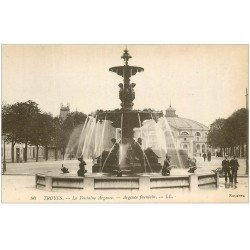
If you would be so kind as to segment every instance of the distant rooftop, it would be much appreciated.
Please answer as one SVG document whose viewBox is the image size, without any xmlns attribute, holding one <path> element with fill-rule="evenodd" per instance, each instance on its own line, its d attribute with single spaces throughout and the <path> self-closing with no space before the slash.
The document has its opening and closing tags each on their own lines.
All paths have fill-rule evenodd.
<svg viewBox="0 0 250 250">
<path fill-rule="evenodd" d="M 190 119 L 178 117 L 176 114 L 176 110 L 172 107 L 171 108 L 171 103 L 169 107 L 166 111 L 165 116 L 166 117 L 169 124 L 171 126 L 177 129 L 186 129 L 203 130 L 207 130 L 210 129 L 206 126 L 196 121 Z"/>
<path fill-rule="evenodd" d="M 63 111 L 69 111 L 70 109 L 70 108 L 66 106 L 67 107 L 61 107 L 60 110 Z"/>
<path fill-rule="evenodd" d="M 171 103 L 169 107 L 166 111 L 165 116 L 168 117 L 178 117 L 175 112 L 177 111 L 173 108 L 172 109 Z"/>
</svg>

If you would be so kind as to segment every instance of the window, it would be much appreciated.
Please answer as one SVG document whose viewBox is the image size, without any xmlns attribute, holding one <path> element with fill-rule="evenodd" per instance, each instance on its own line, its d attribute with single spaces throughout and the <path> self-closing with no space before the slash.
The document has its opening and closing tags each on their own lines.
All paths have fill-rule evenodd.
<svg viewBox="0 0 250 250">
<path fill-rule="evenodd" d="M 184 131 L 180 133 L 182 134 L 180 135 L 188 135 L 190 134 L 186 131 Z"/>
<path fill-rule="evenodd" d="M 196 132 L 195 135 L 196 136 L 201 136 L 201 133 L 200 132 Z"/>
<path fill-rule="evenodd" d="M 187 138 L 184 138 L 184 140 L 185 142 Z"/>
</svg>

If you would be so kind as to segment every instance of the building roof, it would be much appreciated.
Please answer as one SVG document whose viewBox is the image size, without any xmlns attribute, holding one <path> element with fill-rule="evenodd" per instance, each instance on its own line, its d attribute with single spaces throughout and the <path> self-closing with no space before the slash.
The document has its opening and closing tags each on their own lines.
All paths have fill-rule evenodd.
<svg viewBox="0 0 250 250">
<path fill-rule="evenodd" d="M 210 129 L 206 126 L 196 121 L 190 119 L 178 117 L 166 117 L 169 124 L 171 126 L 177 129 L 182 130 L 188 129 L 197 130 L 206 130 Z"/>
<path fill-rule="evenodd" d="M 165 116 L 168 117 L 177 117 L 176 112 L 175 114 L 176 111 L 173 107 L 172 109 L 171 103 L 169 107 L 166 111 Z"/>
<path fill-rule="evenodd" d="M 60 111 L 70 111 L 70 108 L 68 107 L 62 107 L 61 106 Z"/>
<path fill-rule="evenodd" d="M 170 126 L 179 130 L 191 129 L 194 130 L 206 130 L 210 129 L 206 126 L 196 121 L 190 119 L 178 117 L 175 112 L 177 111 L 175 109 L 171 107 L 171 103 L 169 107 L 166 111 L 165 116 Z"/>
<path fill-rule="evenodd" d="M 169 107 L 166 111 L 176 111 L 171 105 L 171 103 Z"/>
</svg>

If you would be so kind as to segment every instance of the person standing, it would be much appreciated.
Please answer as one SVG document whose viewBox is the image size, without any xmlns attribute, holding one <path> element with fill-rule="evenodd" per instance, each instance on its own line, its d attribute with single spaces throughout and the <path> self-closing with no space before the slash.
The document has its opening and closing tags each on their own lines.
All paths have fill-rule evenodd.
<svg viewBox="0 0 250 250">
<path fill-rule="evenodd" d="M 212 152 L 208 151 L 207 156 L 208 162 L 212 161 L 211 160 L 211 153 Z"/>
<path fill-rule="evenodd" d="M 225 181 L 227 184 L 228 177 L 230 182 L 231 182 L 231 176 L 230 165 L 230 161 L 228 159 L 227 155 L 225 155 L 225 158 L 222 162 L 222 171 L 224 172 L 225 176 Z"/>
<path fill-rule="evenodd" d="M 207 156 L 205 152 L 204 152 L 202 156 L 204 160 L 205 163 L 205 161 Z"/>
<path fill-rule="evenodd" d="M 232 160 L 230 162 L 231 169 L 232 171 L 231 182 L 234 182 L 235 184 L 238 183 L 237 180 L 237 173 L 239 166 L 238 160 L 237 160 L 235 155 L 234 155 Z"/>
</svg>

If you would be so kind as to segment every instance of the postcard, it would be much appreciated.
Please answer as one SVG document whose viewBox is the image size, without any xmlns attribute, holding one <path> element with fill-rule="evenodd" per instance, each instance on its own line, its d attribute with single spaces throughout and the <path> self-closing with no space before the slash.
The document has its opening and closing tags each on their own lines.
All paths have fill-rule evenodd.
<svg viewBox="0 0 250 250">
<path fill-rule="evenodd" d="M 2 48 L 2 177 L 2 203 L 248 203 L 249 198 L 248 187 L 248 61 L 249 45 L 149 45 L 132 44 L 124 45 L 69 45 L 65 44 L 51 45 L 26 45 L 4 44 Z"/>
</svg>

